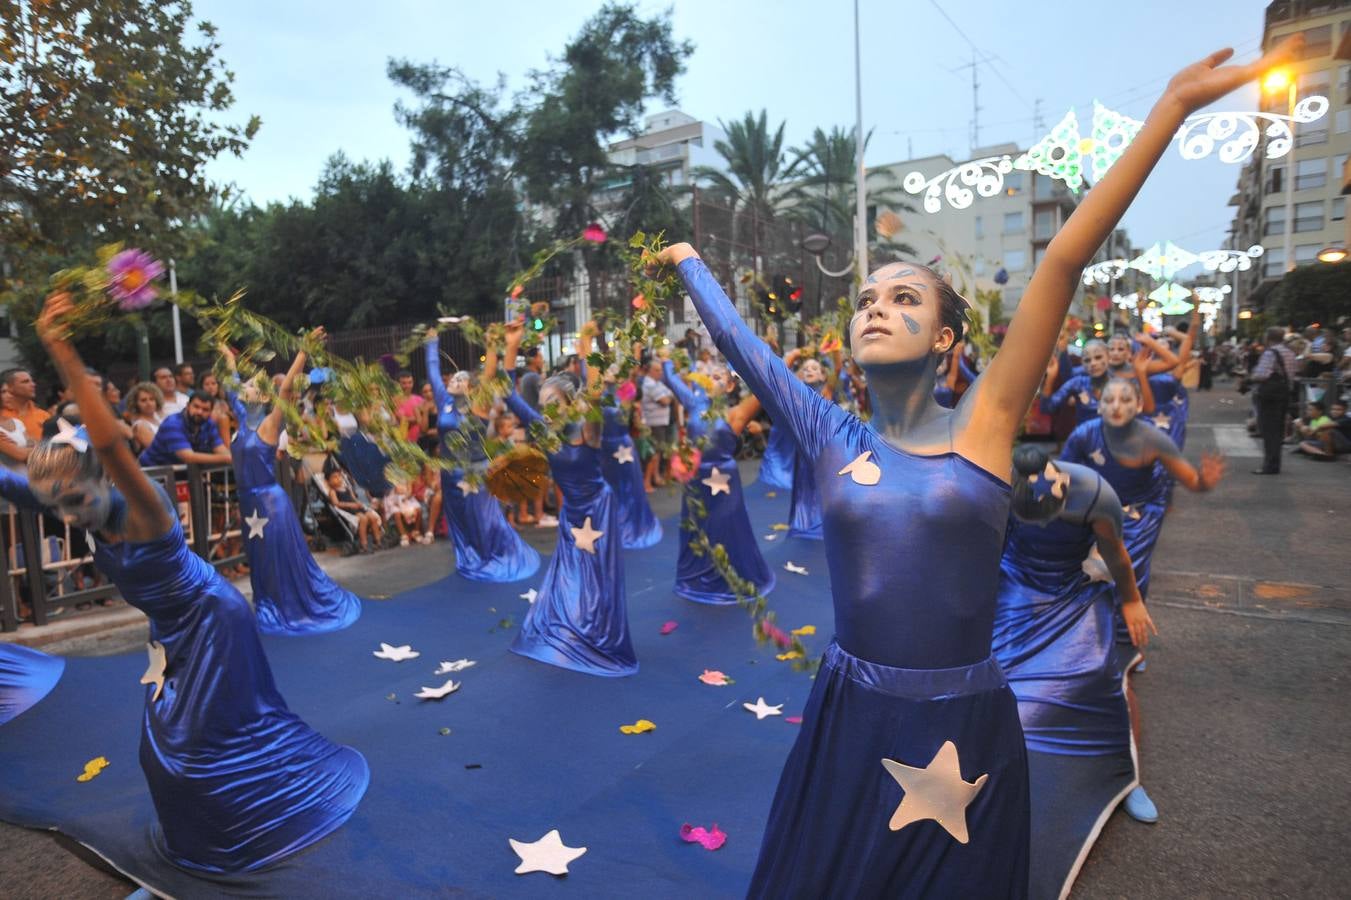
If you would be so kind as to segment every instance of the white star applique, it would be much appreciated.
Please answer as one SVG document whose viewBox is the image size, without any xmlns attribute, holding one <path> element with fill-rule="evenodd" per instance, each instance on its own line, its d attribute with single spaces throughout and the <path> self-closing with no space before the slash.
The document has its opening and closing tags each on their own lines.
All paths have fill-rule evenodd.
<svg viewBox="0 0 1351 900">
<path fill-rule="evenodd" d="M 728 475 L 723 473 L 715 466 L 711 472 L 710 476 L 702 480 L 702 483 L 710 489 L 710 496 L 717 496 L 719 493 L 730 494 L 730 479 Z"/>
<path fill-rule="evenodd" d="M 748 711 L 756 715 L 757 720 L 762 720 L 768 716 L 777 716 L 782 715 L 782 710 L 783 704 L 771 705 L 767 704 L 763 697 L 758 697 L 756 703 L 743 703 L 743 707 Z"/>
<path fill-rule="evenodd" d="M 926 768 L 915 768 L 883 757 L 881 764 L 903 789 L 904 795 L 888 824 L 890 830 L 897 831 L 912 823 L 928 819 L 935 821 L 962 845 L 969 841 L 965 810 L 988 781 L 988 773 L 980 775 L 973 783 L 962 780 L 957 747 L 950 741 L 945 741 Z"/>
<path fill-rule="evenodd" d="M 593 530 L 591 516 L 587 516 L 582 527 L 569 526 L 578 549 L 594 554 L 596 553 L 595 543 L 604 535 L 603 531 Z"/>
<path fill-rule="evenodd" d="M 413 651 L 410 645 L 394 646 L 381 642 L 379 651 L 373 651 L 373 657 L 398 662 L 416 658 L 421 654 L 417 651 Z"/>
<path fill-rule="evenodd" d="M 872 451 L 865 451 L 836 474 L 840 476 L 849 474 L 855 483 L 866 486 L 872 486 L 878 484 L 881 478 L 881 471 L 879 466 L 870 460 Z"/>
<path fill-rule="evenodd" d="M 67 444 L 80 453 L 85 453 L 88 449 L 88 440 L 87 431 L 81 427 L 76 427 L 64 418 L 58 418 L 57 423 L 58 433 L 50 439 L 52 444 Z"/>
<path fill-rule="evenodd" d="M 475 482 L 471 482 L 467 479 L 462 479 L 457 482 L 457 486 L 461 493 L 466 495 L 479 493 L 479 485 Z"/>
<path fill-rule="evenodd" d="M 477 662 L 466 658 L 455 661 L 442 661 L 439 667 L 433 674 L 438 675 L 453 673 L 475 666 Z"/>
<path fill-rule="evenodd" d="M 1087 391 L 1081 390 L 1077 396 L 1078 401 L 1081 406 L 1088 406 L 1092 405 L 1093 399 L 1092 395 Z"/>
<path fill-rule="evenodd" d="M 522 599 L 526 599 L 529 604 L 534 604 L 538 595 L 537 589 L 531 588 L 518 596 Z"/>
<path fill-rule="evenodd" d="M 1062 472 L 1054 467 L 1049 459 L 1042 473 L 1044 478 L 1052 482 L 1051 493 L 1056 499 L 1063 499 L 1065 495 L 1065 489 L 1070 483 L 1070 478 L 1069 474 Z"/>
<path fill-rule="evenodd" d="M 612 455 L 619 464 L 629 464 L 634 462 L 634 449 L 632 445 L 620 445 Z"/>
<path fill-rule="evenodd" d="M 244 520 L 248 527 L 247 539 L 260 539 L 264 537 L 264 528 L 269 523 L 270 519 L 260 516 L 256 511 Z"/>
<path fill-rule="evenodd" d="M 434 699 L 439 700 L 458 690 L 462 684 L 448 679 L 444 684 L 437 688 L 433 688 L 424 686 L 414 696 L 420 699 Z"/>
<path fill-rule="evenodd" d="M 553 829 L 536 842 L 525 842 L 508 838 L 512 848 L 520 858 L 521 862 L 514 871 L 517 875 L 540 871 L 555 875 L 567 875 L 569 864 L 588 851 L 585 847 L 569 847 L 563 844 L 558 829 Z"/>
<path fill-rule="evenodd" d="M 1171 424 L 1171 419 L 1169 415 L 1165 413 L 1159 413 L 1153 418 L 1153 422 L 1159 429 L 1168 429 Z"/>
<path fill-rule="evenodd" d="M 1112 583 L 1113 579 L 1107 566 L 1096 547 L 1090 550 L 1088 555 L 1081 564 L 1081 569 L 1089 578 L 1090 582 Z"/>
<path fill-rule="evenodd" d="M 160 642 L 152 641 L 147 644 L 147 649 L 149 660 L 147 669 L 140 679 L 139 684 L 149 685 L 153 684 L 155 689 L 153 694 L 150 698 L 152 702 L 158 700 L 161 695 L 165 679 L 165 670 L 167 666 L 166 652 L 164 646 Z"/>
<path fill-rule="evenodd" d="M 1090 460 L 1097 466 L 1104 466 L 1106 461 L 1105 456 L 1100 449 L 1094 449 L 1089 455 Z"/>
<path fill-rule="evenodd" d="M 1128 518 L 1134 520 L 1138 520 L 1142 518 L 1142 516 L 1138 509 L 1129 504 L 1123 505 L 1123 514 Z"/>
</svg>

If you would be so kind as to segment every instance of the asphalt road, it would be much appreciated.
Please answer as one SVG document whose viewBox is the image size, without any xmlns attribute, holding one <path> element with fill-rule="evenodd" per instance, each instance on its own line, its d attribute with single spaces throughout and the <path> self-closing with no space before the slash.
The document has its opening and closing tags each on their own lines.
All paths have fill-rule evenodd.
<svg viewBox="0 0 1351 900">
<path fill-rule="evenodd" d="M 1161 633 L 1150 646 L 1148 671 L 1134 680 L 1143 708 L 1142 774 L 1162 816 L 1158 825 L 1139 825 L 1119 811 L 1109 820 L 1075 887 L 1074 898 L 1331 897 L 1351 894 L 1346 811 L 1351 808 L 1351 718 L 1347 692 L 1351 660 L 1351 589 L 1347 585 L 1348 523 L 1351 510 L 1351 461 L 1325 464 L 1291 457 L 1278 478 L 1253 476 L 1258 447 L 1242 430 L 1245 401 L 1223 384 L 1215 394 L 1194 394 L 1187 454 L 1220 447 L 1230 454 L 1230 475 L 1215 493 L 1198 496 L 1179 491 L 1155 555 L 1151 610 Z M 52 835 L 0 825 L 0 891 L 9 897 L 122 898 L 134 887 Z M 324 566 L 359 592 L 393 593 L 444 575 L 451 567 L 440 545 L 342 560 L 325 558 Z M 85 652 L 116 652 L 145 640 L 134 625 L 118 641 L 85 642 Z M 672 515 L 679 501 L 664 492 L 656 500 L 659 515 Z M 537 530 L 530 538 L 541 550 L 552 548 L 553 531 Z"/>
</svg>

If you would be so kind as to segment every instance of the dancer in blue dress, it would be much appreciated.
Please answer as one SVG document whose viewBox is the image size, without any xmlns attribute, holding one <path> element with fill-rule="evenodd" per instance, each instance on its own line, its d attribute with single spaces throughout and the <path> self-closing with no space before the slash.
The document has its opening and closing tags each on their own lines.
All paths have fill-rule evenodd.
<svg viewBox="0 0 1351 900">
<path fill-rule="evenodd" d="M 472 409 L 468 396 L 472 380 L 466 372 L 455 373 L 448 391 L 441 376 L 438 335 L 433 331 L 428 334 L 426 345 L 427 374 L 434 393 L 442 456 L 456 461 L 455 469 L 441 469 L 443 507 L 454 543 L 457 573 L 468 579 L 487 582 L 509 582 L 528 578 L 539 569 L 540 557 L 509 524 L 497 499 L 486 489 L 482 477 L 488 466 L 483 440 L 487 427 L 487 411 Z M 491 380 L 496 370 L 496 356 L 489 355 L 484 377 Z"/>
<path fill-rule="evenodd" d="M 941 406 L 950 409 L 955 407 L 958 397 L 956 389 L 960 378 L 969 384 L 975 381 L 977 374 L 968 363 L 965 357 L 963 342 L 959 341 L 954 347 L 938 364 L 934 393 L 935 401 Z"/>
<path fill-rule="evenodd" d="M 750 896 L 1027 896 L 1028 796 L 1025 748 L 1014 697 L 990 652 L 999 565 L 1008 513 L 1012 444 L 1053 350 L 1082 270 L 1114 227 L 1187 115 L 1254 77 L 1294 49 L 1297 39 L 1255 65 L 1217 68 L 1231 53 L 1217 53 L 1177 74 L 1137 135 L 1054 238 L 1025 293 L 998 354 L 951 412 L 932 400 L 936 355 L 947 352 L 963 332 L 965 303 L 946 282 L 922 266 L 896 262 L 868 276 L 858 296 L 849 334 L 854 357 L 867 375 L 874 416 L 866 425 L 809 389 L 749 329 L 692 247 L 680 243 L 661 252 L 658 261 L 675 265 L 715 343 L 775 418 L 789 424 L 821 487 L 837 633 L 813 684 L 800 731 L 781 778 L 750 889 Z"/>
<path fill-rule="evenodd" d="M 47 654 L 18 644 L 0 643 L 0 726 L 5 724 L 37 704 L 56 686 L 64 671 L 65 661 L 60 657 Z"/>
<path fill-rule="evenodd" d="M 73 308 L 66 294 L 50 296 L 37 325 L 40 338 L 81 410 L 88 436 L 62 435 L 37 445 L 28 463 L 33 495 L 63 518 L 95 534 L 95 564 L 116 585 L 125 600 L 148 615 L 152 639 L 139 758 L 159 820 L 153 839 L 164 857 L 185 868 L 215 872 L 256 870 L 307 847 L 341 826 L 355 810 L 369 782 L 369 770 L 362 754 L 324 739 L 288 709 L 273 680 L 254 615 L 243 596 L 210 565 L 188 549 L 175 509 L 166 494 L 146 477 L 122 437 L 115 418 L 67 336 L 61 319 Z"/>
<path fill-rule="evenodd" d="M 1032 819 L 1030 895 L 1039 899 L 1065 896 L 1108 815 L 1139 784 L 1125 681 L 1114 638 L 1116 609 L 1112 582 L 1122 596 L 1121 613 L 1135 643 L 1143 647 L 1153 626 L 1136 587 L 1131 561 L 1121 537 L 1122 507 L 1113 490 L 1096 472 L 1083 466 L 1051 460 L 1044 448 L 1026 444 L 1015 449 L 1011 516 L 1002 560 L 992 648 L 1016 696 L 1029 755 Z"/>
<path fill-rule="evenodd" d="M 763 558 L 746 509 L 735 454 L 738 437 L 759 411 L 760 402 L 752 395 L 719 415 L 710 414 L 711 399 L 702 387 L 687 385 L 677 372 L 667 352 L 662 349 L 663 379 L 686 412 L 686 431 L 691 441 L 702 447 L 698 471 L 685 486 L 682 502 L 681 521 L 691 517 L 691 498 L 697 498 L 708 515 L 697 523 L 712 545 L 724 546 L 730 566 L 741 579 L 752 583 L 763 596 L 775 588 L 775 574 Z M 737 603 L 737 597 L 708 554 L 699 555 L 692 549 L 696 534 L 682 528 L 682 542 L 677 564 L 675 594 L 699 603 L 724 605 Z M 725 395 L 731 378 L 726 367 L 714 366 L 708 374 L 716 395 Z"/>
<path fill-rule="evenodd" d="M 1039 390 L 1041 412 L 1051 415 L 1057 413 L 1068 404 L 1074 408 L 1077 424 L 1081 424 L 1098 416 L 1098 398 L 1109 377 L 1107 346 L 1103 341 L 1095 339 L 1085 343 L 1082 356 L 1082 371 L 1076 371 L 1049 396 L 1043 396 Z M 1043 385 L 1054 385 L 1060 371 L 1060 360 L 1058 354 L 1051 357 Z"/>
<path fill-rule="evenodd" d="M 564 426 L 555 447 L 547 452 L 551 473 L 562 495 L 556 547 L 535 599 L 511 647 L 511 651 L 546 663 L 592 675 L 625 677 L 639 671 L 629 632 L 618 503 L 603 473 L 601 427 L 591 422 Z M 540 391 L 541 407 L 567 408 L 573 403 L 580 388 L 567 373 L 546 379 Z M 552 425 L 516 393 L 513 385 L 506 403 L 526 428 Z M 504 366 L 512 374 L 523 334 L 521 322 L 507 324 Z M 490 344 L 487 355 L 494 357 L 497 349 Z"/>
<path fill-rule="evenodd" d="M 791 489 L 793 481 L 793 460 L 796 454 L 796 448 L 789 430 L 785 425 L 772 423 L 762 458 L 757 481 L 766 488 L 772 490 Z"/>
<path fill-rule="evenodd" d="M 314 561 L 288 493 L 276 482 L 277 447 L 282 428 L 283 408 L 276 403 L 270 411 L 258 407 L 256 386 L 251 383 L 241 387 L 247 404 L 236 391 L 226 395 L 239 425 L 230 447 L 238 485 L 240 508 L 246 526 L 245 541 L 255 611 L 261 631 L 273 634 L 306 634 L 339 630 L 355 622 L 361 614 L 361 601 L 356 595 L 336 584 Z M 299 351 L 279 389 L 282 400 L 290 400 L 294 381 L 304 369 L 306 353 Z M 227 346 L 219 349 L 230 369 L 234 369 L 234 356 Z M 321 340 L 324 332 L 316 328 L 310 339 Z"/>
<path fill-rule="evenodd" d="M 820 496 L 816 482 L 813 461 L 805 455 L 795 441 L 792 477 L 792 490 L 789 515 L 789 536 L 822 541 L 823 515 Z M 802 351 L 797 349 L 789 352 L 783 359 L 790 368 L 796 367 L 797 375 L 801 381 L 822 397 L 833 402 L 833 394 L 825 368 L 818 359 L 812 358 L 799 361 Z"/>
</svg>

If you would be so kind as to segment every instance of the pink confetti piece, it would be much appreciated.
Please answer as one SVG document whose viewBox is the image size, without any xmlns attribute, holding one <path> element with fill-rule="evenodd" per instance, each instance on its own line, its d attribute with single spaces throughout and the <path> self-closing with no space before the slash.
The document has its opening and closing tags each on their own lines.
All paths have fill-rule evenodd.
<svg viewBox="0 0 1351 900">
<path fill-rule="evenodd" d="M 725 686 L 734 682 L 729 678 L 723 672 L 715 670 L 705 670 L 699 677 L 699 680 L 706 684 L 714 686 Z"/>
<path fill-rule="evenodd" d="M 664 636 L 669 634 L 678 628 L 678 623 L 674 621 L 667 621 L 660 627 L 660 634 Z"/>
<path fill-rule="evenodd" d="M 803 720 L 803 716 L 789 716 L 784 719 L 784 721 L 790 724 L 801 724 Z"/>
<path fill-rule="evenodd" d="M 693 843 L 698 843 L 708 850 L 713 851 L 722 847 L 727 839 L 727 835 L 719 829 L 715 822 L 709 830 L 701 826 L 694 827 L 685 822 L 680 829 L 680 834 L 683 840 Z"/>
</svg>

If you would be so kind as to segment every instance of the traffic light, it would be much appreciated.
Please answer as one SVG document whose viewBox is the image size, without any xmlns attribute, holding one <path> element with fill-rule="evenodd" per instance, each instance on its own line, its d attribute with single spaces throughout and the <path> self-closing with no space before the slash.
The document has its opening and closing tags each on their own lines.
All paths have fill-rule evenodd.
<svg viewBox="0 0 1351 900">
<path fill-rule="evenodd" d="M 780 274 L 774 276 L 771 282 L 772 287 L 770 295 L 780 304 L 784 306 L 787 314 L 797 314 L 801 310 L 803 293 L 802 288 L 796 285 L 791 277 Z"/>
<path fill-rule="evenodd" d="M 545 322 L 543 318 L 536 316 L 531 320 L 531 326 L 534 331 L 542 331 L 545 326 Z"/>
</svg>

